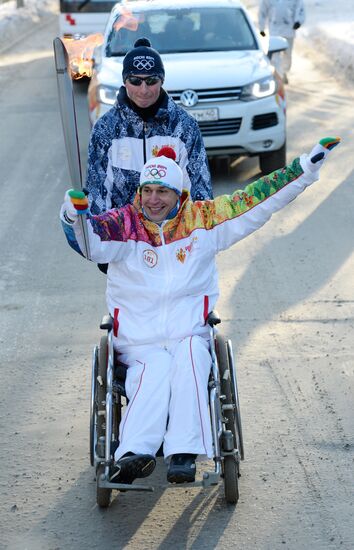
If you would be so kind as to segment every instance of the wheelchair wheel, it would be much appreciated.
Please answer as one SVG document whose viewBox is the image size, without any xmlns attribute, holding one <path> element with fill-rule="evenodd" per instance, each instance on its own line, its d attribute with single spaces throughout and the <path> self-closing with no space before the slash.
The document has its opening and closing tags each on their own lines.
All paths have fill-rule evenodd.
<svg viewBox="0 0 354 550">
<path fill-rule="evenodd" d="M 225 339 L 218 333 L 215 338 L 215 347 L 218 361 L 218 365 L 220 376 L 221 394 L 226 397 L 222 402 L 223 409 L 222 414 L 226 421 L 226 429 L 232 432 L 234 447 L 238 451 L 239 436 L 238 438 L 235 410 L 235 405 L 232 394 L 230 378 L 230 369 L 227 345 Z M 239 498 L 238 479 L 240 475 L 239 470 L 239 466 L 238 455 L 226 454 L 223 460 L 224 490 L 226 502 L 236 504 Z"/>
<path fill-rule="evenodd" d="M 241 416 L 239 396 L 238 393 L 237 380 L 231 341 L 228 339 L 227 344 L 228 356 L 229 360 L 231 388 L 233 402 L 235 405 L 236 434 L 238 438 L 237 443 L 237 448 L 239 452 L 241 460 L 244 460 L 244 448 L 242 428 Z"/>
<path fill-rule="evenodd" d="M 104 446 L 101 441 L 104 441 L 105 429 L 105 410 L 106 388 L 107 351 L 107 336 L 103 336 L 100 341 L 100 345 L 95 347 L 93 354 L 93 360 L 91 388 L 90 423 L 90 464 L 95 467 L 95 459 L 97 455 L 101 458 L 104 458 Z"/>
<path fill-rule="evenodd" d="M 96 398 L 96 394 L 98 363 L 98 346 L 95 346 L 93 353 L 92 362 L 91 387 L 90 417 L 90 462 L 91 466 L 95 466 L 95 458 L 96 436 L 96 423 L 97 413 Z"/>
<path fill-rule="evenodd" d="M 97 390 L 96 394 L 97 398 L 97 440 L 105 435 L 105 412 L 106 390 L 107 362 L 108 364 L 108 339 L 106 334 L 100 338 L 99 353 L 97 376 Z"/>
<path fill-rule="evenodd" d="M 238 465 L 236 461 L 234 456 L 225 456 L 223 465 L 224 477 L 224 489 L 225 497 L 226 501 L 230 504 L 237 504 L 239 497 L 238 481 L 239 475 Z"/>
<path fill-rule="evenodd" d="M 99 465 L 96 472 L 96 499 L 97 505 L 101 508 L 106 508 L 109 506 L 111 498 L 111 489 L 103 488 L 99 487 L 99 480 L 100 476 L 104 473 L 104 469 L 105 469 L 104 465 Z"/>
</svg>

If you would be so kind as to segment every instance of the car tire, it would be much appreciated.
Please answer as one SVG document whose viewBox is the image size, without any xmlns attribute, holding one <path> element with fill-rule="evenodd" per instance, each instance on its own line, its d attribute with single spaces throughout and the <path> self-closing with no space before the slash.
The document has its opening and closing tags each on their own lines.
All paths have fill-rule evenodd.
<svg viewBox="0 0 354 550">
<path fill-rule="evenodd" d="M 263 175 L 267 175 L 276 170 L 282 168 L 286 165 L 286 143 L 279 149 L 268 153 L 264 153 L 259 156 L 260 169 Z"/>
</svg>

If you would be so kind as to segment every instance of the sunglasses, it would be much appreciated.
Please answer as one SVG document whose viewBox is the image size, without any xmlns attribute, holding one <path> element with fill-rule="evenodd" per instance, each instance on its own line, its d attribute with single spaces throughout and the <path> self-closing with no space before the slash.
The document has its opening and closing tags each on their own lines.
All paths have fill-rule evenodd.
<svg viewBox="0 0 354 550">
<path fill-rule="evenodd" d="M 161 81 L 160 77 L 152 75 L 153 76 L 144 77 L 132 76 L 128 76 L 126 80 L 132 85 L 135 86 L 141 86 L 142 82 L 145 82 L 147 86 L 152 86 L 156 84 Z"/>
</svg>

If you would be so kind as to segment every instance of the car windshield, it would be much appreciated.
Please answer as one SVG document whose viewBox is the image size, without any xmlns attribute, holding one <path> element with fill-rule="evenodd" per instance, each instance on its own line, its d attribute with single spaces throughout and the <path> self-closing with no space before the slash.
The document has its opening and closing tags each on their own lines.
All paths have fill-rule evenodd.
<svg viewBox="0 0 354 550">
<path fill-rule="evenodd" d="M 109 13 L 114 6 L 116 2 L 107 0 L 60 0 L 59 4 L 61 13 Z"/>
<path fill-rule="evenodd" d="M 140 37 L 148 37 L 153 47 L 163 54 L 171 53 L 223 51 L 234 50 L 254 50 L 258 48 L 253 32 L 242 10 L 237 8 L 197 8 L 169 9 L 152 9 L 148 11 L 132 12 L 124 10 L 114 21 L 106 45 L 106 56 L 121 56 L 133 47 L 134 42 Z"/>
</svg>

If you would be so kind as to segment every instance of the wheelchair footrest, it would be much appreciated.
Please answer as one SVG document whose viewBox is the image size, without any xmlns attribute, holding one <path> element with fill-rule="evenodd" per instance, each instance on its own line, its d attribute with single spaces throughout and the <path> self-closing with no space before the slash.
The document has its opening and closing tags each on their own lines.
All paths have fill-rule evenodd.
<svg viewBox="0 0 354 550">
<path fill-rule="evenodd" d="M 150 486 L 134 484 L 125 484 L 115 483 L 107 481 L 100 479 L 98 483 L 99 488 L 111 489 L 129 491 L 140 491 L 153 492 L 154 488 Z"/>
<path fill-rule="evenodd" d="M 213 485 L 217 485 L 219 482 L 221 477 L 219 472 L 212 471 L 214 472 L 204 472 L 203 475 L 202 486 L 205 488 Z"/>
<path fill-rule="evenodd" d="M 173 489 L 178 488 L 183 489 L 195 487 L 201 487 L 205 488 L 217 485 L 219 482 L 221 477 L 219 473 L 215 472 L 204 472 L 203 477 L 201 481 L 188 482 L 182 483 L 170 483 L 159 486 L 164 489 Z"/>
</svg>

